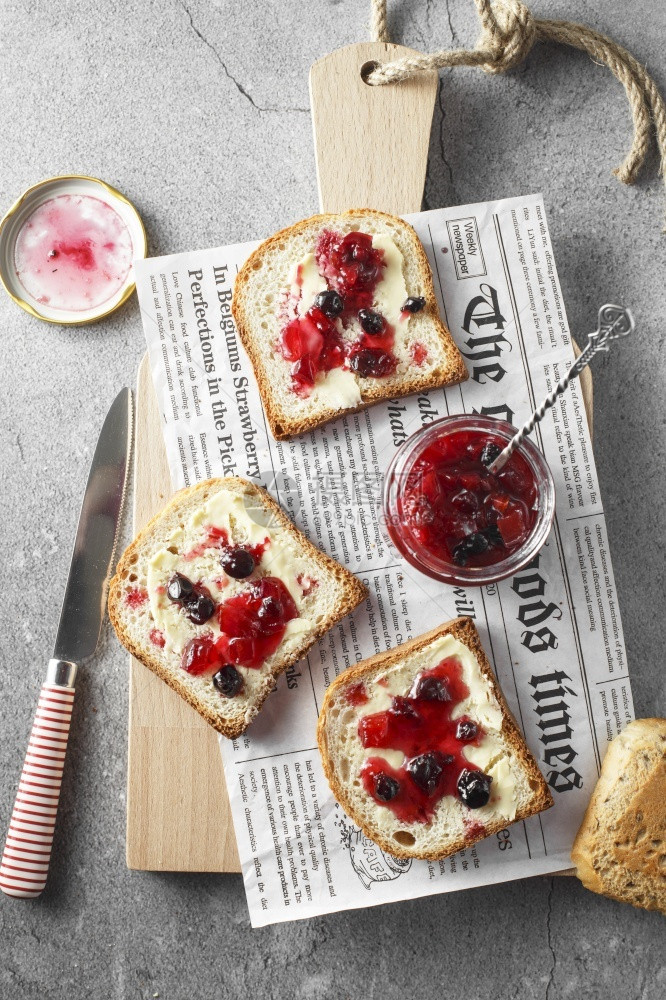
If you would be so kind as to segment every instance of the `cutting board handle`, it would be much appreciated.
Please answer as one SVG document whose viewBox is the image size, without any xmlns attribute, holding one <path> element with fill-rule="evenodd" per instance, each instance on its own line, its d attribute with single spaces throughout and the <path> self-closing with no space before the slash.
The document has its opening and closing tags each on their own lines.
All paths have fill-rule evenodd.
<svg viewBox="0 0 666 1000">
<path fill-rule="evenodd" d="M 319 196 L 321 211 L 337 213 L 352 208 L 370 208 L 400 215 L 421 211 L 425 183 L 432 118 L 438 89 L 437 71 L 424 72 L 406 82 L 372 87 L 363 81 L 363 70 L 374 63 L 419 54 L 409 48 L 384 42 L 354 44 L 337 50 L 314 63 L 310 71 L 310 91 Z M 590 428 L 592 432 L 592 377 L 588 368 L 579 377 Z"/>
<path fill-rule="evenodd" d="M 363 82 L 362 69 L 374 63 L 419 54 L 408 48 L 383 42 L 354 44 L 335 51 L 314 63 L 310 71 L 310 92 L 320 205 L 322 211 L 336 213 L 352 208 L 370 208 L 396 214 L 420 212 L 425 182 L 431 125 L 438 85 L 436 70 L 400 84 L 373 87 Z"/>
</svg>

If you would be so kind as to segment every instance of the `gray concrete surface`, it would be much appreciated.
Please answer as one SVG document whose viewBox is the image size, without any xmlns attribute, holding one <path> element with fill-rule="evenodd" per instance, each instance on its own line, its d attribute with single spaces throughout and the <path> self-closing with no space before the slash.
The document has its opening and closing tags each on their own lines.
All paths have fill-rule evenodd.
<svg viewBox="0 0 666 1000">
<path fill-rule="evenodd" d="M 659 1000 L 666 994 L 663 918 L 592 896 L 574 880 L 545 878 L 251 932 L 240 876 L 142 874 L 127 871 L 124 863 L 127 661 L 107 627 L 96 663 L 84 671 L 79 692 L 50 883 L 40 902 L 0 901 L 0 998 L 109 998 L 396 998 L 587 998 Z M 327 51 L 366 37 L 367 4 L 350 0 L 175 2 L 2 2 L 0 6 L 0 207 L 8 206 L 30 183 L 60 172 L 97 174 L 128 193 L 145 219 L 154 255 L 262 236 L 318 208 L 306 79 L 310 63 Z M 648 175 L 635 189 L 624 189 L 609 174 L 629 144 L 630 117 L 621 86 L 580 53 L 539 47 L 523 67 L 506 79 L 467 69 L 445 72 L 433 131 L 425 201 L 427 208 L 543 189 L 569 318 L 575 330 L 590 329 L 600 302 L 617 299 L 634 307 L 640 329 L 631 347 L 596 363 L 596 443 L 638 715 L 666 714 L 664 659 L 665 411 L 665 238 L 660 231 L 665 204 L 652 158 Z M 112 318 L 86 329 L 49 327 L 32 319 L 0 294 L 2 491 L 0 525 L 0 834 L 7 820 L 44 665 L 51 648 L 86 469 L 105 410 L 119 387 L 132 382 L 145 346 L 135 299 Z M 657 0 L 627 6 L 622 0 L 535 0 L 535 11 L 546 17 L 576 17 L 622 41 L 666 85 L 666 7 Z M 392 37 L 419 48 L 473 43 L 477 30 L 471 2 L 392 2 Z"/>
</svg>

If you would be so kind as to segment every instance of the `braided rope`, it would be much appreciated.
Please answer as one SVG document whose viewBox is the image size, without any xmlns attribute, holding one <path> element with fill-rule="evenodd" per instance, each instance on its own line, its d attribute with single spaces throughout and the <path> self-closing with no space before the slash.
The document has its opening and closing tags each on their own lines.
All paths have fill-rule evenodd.
<svg viewBox="0 0 666 1000">
<path fill-rule="evenodd" d="M 570 22 L 534 18 L 529 9 L 519 0 L 474 0 L 481 24 L 481 34 L 475 49 L 445 50 L 427 55 L 407 57 L 378 65 L 368 76 L 366 82 L 374 86 L 404 81 L 420 73 L 455 66 L 479 66 L 488 73 L 502 73 L 512 69 L 525 59 L 537 41 L 565 44 L 585 52 L 596 62 L 605 65 L 624 87 L 631 109 L 634 129 L 632 146 L 622 162 L 613 172 L 622 183 L 634 184 L 648 154 L 652 129 L 655 135 L 660 157 L 659 173 L 666 183 L 666 106 L 652 78 L 632 54 L 609 38 L 583 25 Z M 386 0 L 371 0 L 371 30 L 373 41 L 389 41 Z"/>
</svg>

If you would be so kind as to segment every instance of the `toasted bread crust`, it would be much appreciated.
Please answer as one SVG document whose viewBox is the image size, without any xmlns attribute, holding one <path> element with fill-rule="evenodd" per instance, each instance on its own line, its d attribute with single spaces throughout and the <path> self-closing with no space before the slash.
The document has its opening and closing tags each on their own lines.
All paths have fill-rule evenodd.
<svg viewBox="0 0 666 1000">
<path fill-rule="evenodd" d="M 601 772 L 573 845 L 571 855 L 578 877 L 586 888 L 615 900 L 666 914 L 666 875 L 663 870 L 666 850 L 666 719 L 648 718 L 633 721 L 612 741 L 604 759 Z"/>
<path fill-rule="evenodd" d="M 295 526 L 272 497 L 262 488 L 239 477 L 209 479 L 177 492 L 165 507 L 149 521 L 125 551 L 118 562 L 115 575 L 110 581 L 108 601 L 109 618 L 120 641 L 131 654 L 170 686 L 215 729 L 229 739 L 234 739 L 243 733 L 259 711 L 268 695 L 274 688 L 278 677 L 302 657 L 321 636 L 362 602 L 367 596 L 367 589 L 355 576 L 309 541 Z M 305 638 L 289 656 L 273 666 L 259 698 L 253 703 L 250 719 L 230 722 L 217 716 L 168 670 L 146 649 L 139 647 L 130 635 L 123 620 L 122 601 L 122 580 L 124 573 L 129 572 L 143 544 L 150 539 L 153 529 L 165 518 L 179 509 L 196 494 L 221 485 L 243 492 L 259 500 L 306 553 L 322 568 L 342 582 L 344 589 L 344 598 L 336 615 L 325 621 Z"/>
<path fill-rule="evenodd" d="M 398 217 L 371 209 L 353 209 L 341 214 L 326 213 L 313 216 L 281 230 L 265 241 L 251 254 L 236 276 L 232 301 L 232 312 L 241 341 L 252 363 L 269 425 L 276 440 L 282 440 L 298 435 L 339 417 L 357 412 L 385 399 L 405 396 L 464 381 L 469 377 L 464 361 L 438 311 L 431 268 L 425 251 L 413 227 L 400 218 L 401 224 L 413 231 L 414 250 L 426 301 L 423 314 L 429 316 L 439 335 L 446 362 L 426 374 L 419 374 L 418 370 L 410 371 L 409 377 L 385 378 L 378 380 L 376 387 L 361 389 L 362 400 L 358 405 L 315 419 L 286 417 L 276 405 L 258 345 L 246 316 L 245 301 L 252 272 L 261 260 L 284 240 L 299 234 L 314 225 L 324 225 L 342 217 L 351 219 L 372 217 L 394 221 Z"/>
<path fill-rule="evenodd" d="M 525 742 L 500 688 L 484 651 L 474 623 L 470 618 L 457 618 L 388 651 L 377 654 L 342 672 L 328 687 L 321 708 L 317 730 L 317 738 L 324 770 L 334 795 L 345 811 L 369 839 L 373 840 L 383 851 L 398 858 L 415 858 L 435 861 L 451 855 L 506 828 L 506 821 L 501 819 L 487 825 L 483 834 L 470 837 L 462 837 L 453 845 L 439 851 L 422 851 L 404 847 L 393 840 L 389 840 L 369 829 L 362 816 L 358 813 L 346 788 L 338 779 L 335 771 L 332 754 L 328 744 L 327 712 L 336 694 L 347 685 L 361 680 L 377 666 L 387 668 L 402 661 L 407 656 L 418 651 L 442 635 L 452 635 L 472 651 L 501 708 L 503 715 L 501 734 L 526 772 L 533 794 L 530 805 L 518 811 L 512 822 L 517 822 L 552 806 L 553 800 L 550 790 Z"/>
</svg>

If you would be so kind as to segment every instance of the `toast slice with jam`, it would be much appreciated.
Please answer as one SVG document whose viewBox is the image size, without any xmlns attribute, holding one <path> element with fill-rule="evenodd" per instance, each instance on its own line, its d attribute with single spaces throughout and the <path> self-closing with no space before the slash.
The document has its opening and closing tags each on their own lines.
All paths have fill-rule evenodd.
<svg viewBox="0 0 666 1000">
<path fill-rule="evenodd" d="M 401 218 L 372 210 L 355 210 L 340 214 L 320 214 L 286 228 L 261 244 L 250 256 L 236 276 L 232 307 L 239 334 L 253 365 L 267 418 L 276 440 L 297 435 L 333 419 L 378 402 L 460 382 L 468 377 L 463 358 L 438 313 L 429 261 L 414 229 Z"/>
<path fill-rule="evenodd" d="M 241 734 L 253 720 L 281 674 L 306 653 L 317 639 L 365 599 L 367 590 L 351 573 L 308 541 L 265 490 L 245 480 L 231 477 L 208 480 L 178 492 L 164 510 L 151 520 L 121 557 L 109 591 L 109 616 L 121 643 L 176 691 L 218 731 L 232 740 Z"/>
<path fill-rule="evenodd" d="M 552 805 L 552 795 L 502 695 L 471 619 L 461 618 L 445 624 L 402 645 L 367 659 L 341 673 L 327 690 L 319 717 L 318 741 L 325 772 L 333 792 L 347 814 L 384 851 L 399 858 L 441 859 Z"/>
</svg>

